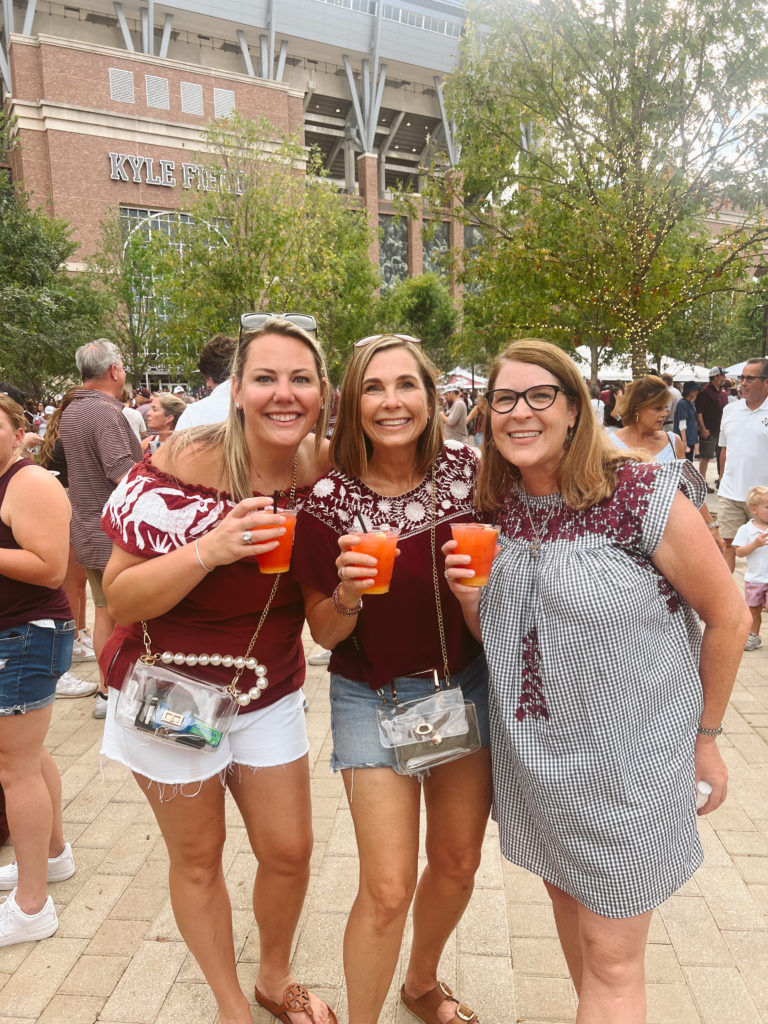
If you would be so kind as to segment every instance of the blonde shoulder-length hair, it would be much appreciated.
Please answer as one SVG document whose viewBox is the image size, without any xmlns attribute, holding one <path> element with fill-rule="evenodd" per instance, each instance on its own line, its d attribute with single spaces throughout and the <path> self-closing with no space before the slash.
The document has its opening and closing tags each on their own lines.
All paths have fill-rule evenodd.
<svg viewBox="0 0 768 1024">
<path fill-rule="evenodd" d="M 616 488 L 618 468 L 626 461 L 637 461 L 636 455 L 617 449 L 610 441 L 594 415 L 586 385 L 577 366 L 559 347 L 539 339 L 525 339 L 511 343 L 495 360 L 488 380 L 488 391 L 493 391 L 501 368 L 509 360 L 540 366 L 554 376 L 564 390 L 567 399 L 578 412 L 570 443 L 564 449 L 558 475 L 558 487 L 567 506 L 576 509 L 587 508 L 611 496 Z M 493 436 L 493 426 L 499 415 L 490 410 L 490 428 L 485 433 L 475 504 L 482 510 L 491 510 L 502 505 L 512 482 L 520 479 L 520 473 L 516 466 L 505 459 L 497 449 Z"/>
<path fill-rule="evenodd" d="M 414 468 L 417 473 L 425 474 L 437 458 L 443 443 L 442 422 L 437 414 L 438 404 L 437 383 L 439 371 L 423 351 L 420 345 L 395 334 L 385 334 L 354 350 L 341 384 L 337 419 L 330 446 L 330 460 L 334 468 L 351 478 L 364 480 L 373 448 L 362 427 L 361 400 L 365 375 L 372 358 L 380 352 L 401 348 L 414 358 L 426 394 L 428 409 L 428 423 L 418 440 Z"/>
<path fill-rule="evenodd" d="M 171 467 L 176 456 L 189 445 L 198 445 L 201 453 L 212 450 L 221 450 L 227 491 L 238 501 L 252 496 L 249 454 L 245 438 L 243 410 L 237 408 L 231 399 L 227 418 L 223 423 L 190 428 L 172 436 L 164 445 Z M 321 409 L 315 427 L 315 455 L 319 453 L 327 432 L 329 412 L 329 383 L 325 360 L 321 347 L 314 336 L 291 322 L 276 317 L 268 319 L 258 330 L 243 333 L 234 354 L 231 375 L 233 382 L 242 383 L 249 348 L 252 342 L 265 335 L 276 335 L 302 342 L 311 352 L 319 380 L 322 402 Z"/>
</svg>

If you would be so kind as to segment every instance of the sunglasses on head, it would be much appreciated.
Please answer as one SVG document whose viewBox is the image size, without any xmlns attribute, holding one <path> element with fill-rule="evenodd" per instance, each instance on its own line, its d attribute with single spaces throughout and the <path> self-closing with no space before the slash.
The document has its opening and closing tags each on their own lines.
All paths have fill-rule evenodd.
<svg viewBox="0 0 768 1024">
<path fill-rule="evenodd" d="M 362 348 L 379 340 L 385 338 L 393 338 L 405 342 L 409 342 L 414 344 L 421 345 L 422 343 L 421 339 L 409 335 L 393 333 L 380 333 L 363 338 L 355 343 L 354 348 Z"/>
<path fill-rule="evenodd" d="M 291 313 L 273 313 L 269 312 L 259 313 L 242 313 L 240 320 L 240 338 L 246 332 L 261 330 L 270 319 L 281 319 L 287 321 L 309 333 L 317 335 L 317 326 L 315 318 L 309 314 Z"/>
</svg>

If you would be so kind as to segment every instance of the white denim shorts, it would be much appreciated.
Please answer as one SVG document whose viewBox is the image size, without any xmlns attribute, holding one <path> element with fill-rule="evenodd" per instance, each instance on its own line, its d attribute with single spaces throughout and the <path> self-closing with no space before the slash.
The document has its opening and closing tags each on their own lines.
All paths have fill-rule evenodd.
<svg viewBox="0 0 768 1024">
<path fill-rule="evenodd" d="M 261 710 L 238 715 L 218 748 L 208 752 L 165 743 L 134 728 L 117 722 L 114 714 L 120 692 L 110 687 L 101 754 L 158 783 L 176 785 L 205 781 L 219 774 L 223 775 L 234 764 L 256 769 L 292 763 L 307 753 L 309 748 L 306 729 L 303 690 L 294 692 Z"/>
</svg>

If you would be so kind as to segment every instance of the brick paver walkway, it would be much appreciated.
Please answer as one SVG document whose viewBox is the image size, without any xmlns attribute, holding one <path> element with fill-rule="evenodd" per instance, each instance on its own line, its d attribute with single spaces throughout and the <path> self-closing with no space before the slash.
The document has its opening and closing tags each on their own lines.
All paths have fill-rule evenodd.
<svg viewBox="0 0 768 1024">
<path fill-rule="evenodd" d="M 0 1024 L 94 1024 L 213 1024 L 216 1008 L 199 971 L 176 930 L 167 893 L 167 857 L 150 809 L 135 783 L 119 765 L 99 762 L 102 723 L 91 718 L 92 699 L 56 701 L 48 745 L 62 772 L 66 837 L 73 843 L 78 869 L 73 879 L 51 886 L 60 919 L 59 931 L 49 940 L 0 949 Z M 647 960 L 650 1024 L 757 1024 L 768 1021 L 768 635 L 763 649 L 744 655 L 721 743 L 731 776 L 728 802 L 700 825 L 707 860 L 693 879 L 654 914 Z M 490 823 L 473 900 L 445 954 L 441 975 L 479 1013 L 482 1024 L 573 1022 L 575 1002 L 544 887 L 538 878 L 501 860 L 494 823 Z M 309 668 L 307 686 L 315 845 L 310 888 L 297 936 L 293 966 L 299 978 L 327 999 L 343 1022 L 346 1018 L 341 955 L 343 927 L 356 889 L 357 865 L 353 830 L 340 779 L 329 774 L 328 674 L 323 668 Z M 251 992 L 259 949 L 250 905 L 254 862 L 240 818 L 231 804 L 225 860 L 243 988 Z M 404 962 L 403 957 L 381 1018 L 387 1024 L 413 1020 L 397 999 Z M 255 1024 L 269 1024 L 274 1018 L 254 1005 Z M 10 846 L 0 850 L 0 864 L 13 858 Z M 93 666 L 75 666 L 81 675 L 94 675 Z"/>
</svg>

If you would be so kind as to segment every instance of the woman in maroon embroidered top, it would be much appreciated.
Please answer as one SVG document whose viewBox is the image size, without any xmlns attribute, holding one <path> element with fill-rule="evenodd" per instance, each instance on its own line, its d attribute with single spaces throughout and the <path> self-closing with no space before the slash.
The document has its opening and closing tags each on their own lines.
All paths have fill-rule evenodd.
<svg viewBox="0 0 768 1024">
<path fill-rule="evenodd" d="M 221 1024 L 251 1024 L 250 1006 L 237 977 L 230 904 L 222 868 L 225 785 L 229 788 L 244 819 L 258 865 L 252 898 L 261 942 L 255 999 L 287 1024 L 336 1024 L 333 1012 L 294 980 L 290 970 L 291 944 L 307 888 L 312 843 L 306 730 L 301 689 L 304 676 L 302 594 L 289 574 L 261 575 L 251 557 L 274 549 L 285 519 L 271 511 L 273 491 L 283 507 L 297 503 L 327 466 L 326 415 L 327 378 L 323 356 L 313 336 L 286 320 L 269 318 L 259 330 L 244 333 L 234 358 L 230 412 L 225 424 L 193 428 L 174 436 L 125 476 L 106 507 L 102 524 L 115 543 L 104 577 L 104 590 L 118 627 L 102 657 L 110 692 L 102 752 L 129 765 L 149 800 L 169 850 L 171 897 L 176 921 L 215 995 Z M 233 658 L 245 658 L 256 624 L 264 619 L 238 684 L 240 709 L 234 724 L 214 752 L 163 743 L 115 719 L 118 687 L 142 650 L 140 620 L 146 620 L 153 651 L 184 655 L 187 673 L 225 686 L 233 680 Z M 268 685 L 259 697 L 260 674 L 266 665 Z"/>
<path fill-rule="evenodd" d="M 0 869 L 0 889 L 12 891 L 0 908 L 0 946 L 49 937 L 59 927 L 53 902 L 46 892 L 46 881 L 68 878 L 75 870 L 70 846 L 62 839 L 61 788 L 58 769 L 43 745 L 52 714 L 57 679 L 70 667 L 75 628 L 66 596 L 60 585 L 66 573 L 71 511 L 64 489 L 52 475 L 20 454 L 27 425 L 22 408 L 7 395 L 0 395 L 0 774 L 16 861 Z"/>
<path fill-rule="evenodd" d="M 579 999 L 578 1018 L 608 1024 L 640 1024 L 645 1021 L 644 954 L 652 910 L 691 877 L 702 858 L 696 827 L 696 784 L 705 780 L 713 789 L 700 815 L 715 809 L 725 797 L 726 769 L 715 744 L 749 627 L 743 601 L 696 508 L 680 491 L 703 501 L 704 482 L 687 462 L 642 463 L 611 445 L 596 420 L 579 369 L 559 348 L 542 341 L 513 342 L 496 360 L 489 379 L 490 433 L 486 438 L 477 496 L 479 507 L 500 512 L 501 548 L 482 596 L 460 582 L 467 572 L 449 541 L 446 571 L 474 635 L 483 640 L 490 670 L 495 810 L 503 856 L 542 877 L 552 900 L 560 939 Z"/>
<path fill-rule="evenodd" d="M 478 457 L 466 444 L 442 439 L 434 368 L 413 339 L 385 334 L 357 344 L 342 385 L 338 418 L 330 449 L 334 472 L 319 480 L 299 513 L 293 573 L 304 589 L 308 621 L 314 638 L 331 651 L 332 769 L 342 771 L 355 827 L 360 861 L 360 886 L 345 933 L 344 954 L 350 1024 L 376 1024 L 397 964 L 406 915 L 415 893 L 413 945 L 401 999 L 423 1021 L 457 1022 L 477 1019 L 436 978 L 439 958 L 471 895 L 490 804 L 490 774 L 487 723 L 487 668 L 479 644 L 471 637 L 435 560 L 453 521 L 470 520 Z M 393 680 L 400 702 L 430 695 L 434 676 L 445 677 L 445 660 L 452 680 L 477 707 L 483 748 L 432 770 L 422 780 L 427 813 L 427 866 L 417 886 L 420 798 L 419 779 L 396 773 L 393 751 L 380 744 L 376 713 L 383 696 L 393 700 Z M 356 512 L 371 526 L 387 524 L 399 528 L 399 552 L 389 593 L 361 598 L 376 579 L 376 558 L 353 552 Z"/>
</svg>

